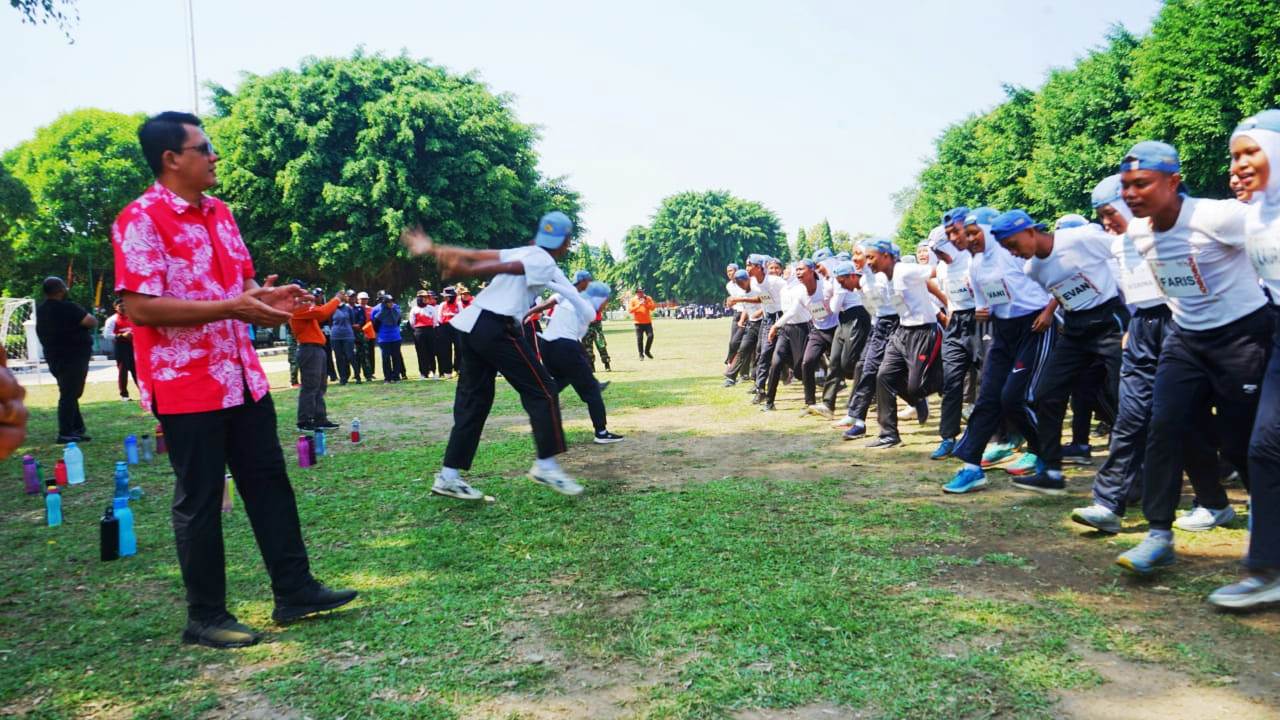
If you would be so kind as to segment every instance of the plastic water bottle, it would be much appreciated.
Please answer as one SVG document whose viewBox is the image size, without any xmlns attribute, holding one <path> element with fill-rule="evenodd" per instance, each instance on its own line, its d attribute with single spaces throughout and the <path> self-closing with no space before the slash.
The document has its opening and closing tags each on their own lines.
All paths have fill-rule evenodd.
<svg viewBox="0 0 1280 720">
<path fill-rule="evenodd" d="M 119 558 L 119 524 L 114 514 L 113 507 L 108 505 L 100 521 L 100 560 L 105 561 L 111 561 Z"/>
<path fill-rule="evenodd" d="M 60 526 L 62 523 L 62 505 L 61 496 L 56 485 L 49 485 L 46 490 L 45 501 L 47 526 L 52 527 Z"/>
<path fill-rule="evenodd" d="M 43 474 L 43 468 L 42 464 L 39 460 L 35 460 L 35 469 L 37 481 L 37 488 L 44 488 L 46 484 Z M 40 490 L 36 491 L 40 493 Z"/>
<path fill-rule="evenodd" d="M 29 495 L 35 495 L 41 493 L 41 487 L 38 476 L 36 460 L 30 455 L 24 455 L 22 461 L 22 469 L 25 493 Z"/>
<path fill-rule="evenodd" d="M 314 442 L 317 457 L 326 455 L 327 445 L 326 437 L 324 431 L 321 429 L 316 429 L 314 436 Z"/>
<path fill-rule="evenodd" d="M 118 550 L 120 558 L 135 555 L 137 551 L 137 545 L 133 514 L 129 506 L 127 497 L 118 497 L 113 500 L 113 511 L 118 523 Z"/>
<path fill-rule="evenodd" d="M 228 473 L 224 479 L 224 489 L 221 507 L 222 513 L 230 513 L 233 508 L 233 480 L 232 475 Z"/>
<path fill-rule="evenodd" d="M 131 434 L 126 437 L 124 441 L 124 449 L 127 463 L 131 465 L 139 463 L 139 456 L 138 441 L 136 436 Z"/>
<path fill-rule="evenodd" d="M 316 447 L 314 439 L 312 436 L 306 436 L 307 450 L 310 463 L 313 466 L 317 464 L 317 458 Z"/>
<path fill-rule="evenodd" d="M 352 443 L 357 444 L 361 442 L 361 433 L 360 435 L 361 428 L 359 418 L 354 418 L 351 424 L 350 438 Z"/>
<path fill-rule="evenodd" d="M 162 426 L 158 424 L 155 431 L 155 454 L 163 454 L 167 453 L 167 444 Z"/>
<path fill-rule="evenodd" d="M 58 459 L 55 464 L 55 469 L 54 474 L 56 487 L 65 487 L 68 483 L 68 472 L 65 460 L 61 459 Z"/>
<path fill-rule="evenodd" d="M 149 434 L 143 434 L 140 439 L 142 459 L 146 462 L 151 462 L 154 458 L 154 442 L 152 436 Z"/>
<path fill-rule="evenodd" d="M 68 482 L 71 485 L 77 485 L 85 482 L 84 462 L 83 453 L 75 442 L 69 442 L 65 447 L 63 455 L 67 470 Z"/>
<path fill-rule="evenodd" d="M 114 493 L 114 498 L 128 498 L 129 494 L 129 473 L 126 461 L 117 461 L 115 467 L 114 482 L 115 486 Z"/>
<path fill-rule="evenodd" d="M 298 439 L 296 447 L 297 451 L 299 467 L 304 468 L 311 467 L 312 463 L 311 459 L 308 439 L 306 435 L 301 435 Z"/>
</svg>

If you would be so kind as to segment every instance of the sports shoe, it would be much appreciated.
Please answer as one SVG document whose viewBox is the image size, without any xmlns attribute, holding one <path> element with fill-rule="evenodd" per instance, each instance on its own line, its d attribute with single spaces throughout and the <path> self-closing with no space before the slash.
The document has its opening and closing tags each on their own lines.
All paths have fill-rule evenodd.
<svg viewBox="0 0 1280 720">
<path fill-rule="evenodd" d="M 930 456 L 931 460 L 939 460 L 950 456 L 954 451 L 956 444 L 956 440 L 948 438 L 942 440 L 940 444 Z"/>
<path fill-rule="evenodd" d="M 528 471 L 528 477 L 535 482 L 545 485 L 559 493 L 570 496 L 575 496 L 583 492 L 583 487 L 558 468 L 547 470 L 539 469 L 536 464 Z"/>
<path fill-rule="evenodd" d="M 921 400 L 919 404 L 916 407 L 916 417 L 919 424 L 924 424 L 930 418 L 930 409 L 926 400 Z"/>
<path fill-rule="evenodd" d="M 1092 465 L 1091 448 L 1088 444 L 1071 444 L 1062 446 L 1061 454 L 1063 463 L 1079 465 Z"/>
<path fill-rule="evenodd" d="M 1229 504 L 1226 508 L 1219 510 L 1210 509 L 1203 506 L 1197 506 L 1174 521 L 1173 526 L 1184 531 L 1197 532 L 1207 531 L 1226 524 L 1235 519 L 1236 513 Z"/>
<path fill-rule="evenodd" d="M 253 645 L 261 641 L 261 635 L 250 628 L 238 622 L 236 618 L 225 613 L 222 617 L 204 622 L 193 620 L 189 621 L 182 634 L 182 641 L 186 644 L 197 644 L 217 649 L 239 648 Z"/>
<path fill-rule="evenodd" d="M 918 411 L 916 407 L 908 407 L 899 411 L 898 416 L 900 420 L 910 420 L 917 419 Z"/>
<path fill-rule="evenodd" d="M 1055 478 L 1042 471 L 1032 475 L 1021 476 L 1013 481 L 1013 485 L 1018 488 L 1048 495 L 1062 495 L 1066 494 L 1065 478 Z"/>
<path fill-rule="evenodd" d="M 751 402 L 752 405 L 758 405 L 762 403 L 765 397 L 760 393 L 757 392 L 753 394 Z"/>
<path fill-rule="evenodd" d="M 981 469 L 963 468 L 942 488 L 945 493 L 954 494 L 962 494 L 975 491 L 987 485 L 987 480 L 984 473 Z"/>
<path fill-rule="evenodd" d="M 832 428 L 845 428 L 853 426 L 854 422 L 854 417 L 847 415 L 832 423 Z"/>
<path fill-rule="evenodd" d="M 609 444 L 619 442 L 623 440 L 623 436 L 615 434 L 606 430 L 602 430 L 595 433 L 592 441 L 597 444 Z"/>
<path fill-rule="evenodd" d="M 474 501 L 483 499 L 484 495 L 479 491 L 460 478 L 455 480 L 446 479 L 442 474 L 437 473 L 431 490 L 433 494 L 456 498 L 457 499 Z"/>
<path fill-rule="evenodd" d="M 318 428 L 315 424 L 308 422 L 298 422 L 296 425 L 297 430 L 301 432 L 313 432 Z"/>
<path fill-rule="evenodd" d="M 817 403 L 808 406 L 807 409 L 808 413 L 820 416 L 830 420 L 834 418 L 834 414 L 833 410 L 822 403 Z"/>
<path fill-rule="evenodd" d="M 771 402 L 765 402 L 761 408 L 761 412 L 775 412 L 776 408 L 775 404 Z"/>
<path fill-rule="evenodd" d="M 653 354 L 647 350 L 645 354 L 648 359 L 655 359 Z"/>
<path fill-rule="evenodd" d="M 964 405 L 961 412 L 963 420 L 967 422 L 970 418 L 974 409 L 974 404 L 970 403 Z"/>
<path fill-rule="evenodd" d="M 1010 475 L 1018 476 L 1029 475 L 1044 471 L 1038 458 L 1034 453 L 1022 453 L 1022 456 L 1003 469 Z"/>
<path fill-rule="evenodd" d="M 302 591 L 286 596 L 276 596 L 272 619 L 277 623 L 286 623 L 319 613 L 335 609 L 348 604 L 358 596 L 357 591 L 348 589 L 336 590 L 329 588 L 318 582 L 313 581 L 311 585 Z"/>
<path fill-rule="evenodd" d="M 843 440 L 852 440 L 857 438 L 866 434 L 866 429 L 865 425 L 852 425 L 842 434 Z"/>
<path fill-rule="evenodd" d="M 1175 555 L 1172 543 L 1166 540 L 1147 536 L 1139 545 L 1120 555 L 1116 560 L 1116 564 L 1132 572 L 1142 575 L 1149 575 L 1158 569 L 1172 565 L 1175 561 Z"/>
<path fill-rule="evenodd" d="M 1013 455 L 1016 449 L 1012 443 L 993 443 L 987 447 L 981 460 L 981 466 L 985 468 L 1000 464 L 1010 459 Z"/>
<path fill-rule="evenodd" d="M 1092 528 L 1100 532 L 1111 534 L 1118 534 L 1121 528 L 1121 518 L 1109 509 L 1096 503 L 1087 507 L 1073 509 L 1070 516 L 1072 521 Z"/>
<path fill-rule="evenodd" d="M 602 382 L 598 382 L 598 389 L 602 392 L 608 388 L 612 381 L 604 381 Z"/>
<path fill-rule="evenodd" d="M 336 429 L 341 426 L 335 423 L 328 419 L 325 419 L 315 424 L 315 428 L 326 429 Z"/>
<path fill-rule="evenodd" d="M 1101 438 L 1110 435 L 1111 431 L 1111 427 L 1107 422 L 1099 421 L 1095 426 L 1092 433 L 1092 436 Z"/>
<path fill-rule="evenodd" d="M 734 387 L 737 383 L 736 379 L 730 378 L 726 378 L 723 383 L 722 387 Z"/>
<path fill-rule="evenodd" d="M 1266 573 L 1252 575 L 1239 582 L 1219 588 L 1208 596 L 1208 601 L 1218 607 L 1232 609 L 1250 609 L 1261 605 L 1280 602 L 1280 571 L 1274 570 Z"/>
<path fill-rule="evenodd" d="M 902 444 L 900 438 L 895 436 L 891 437 L 880 436 L 864 446 L 869 449 L 888 449 Z"/>
</svg>

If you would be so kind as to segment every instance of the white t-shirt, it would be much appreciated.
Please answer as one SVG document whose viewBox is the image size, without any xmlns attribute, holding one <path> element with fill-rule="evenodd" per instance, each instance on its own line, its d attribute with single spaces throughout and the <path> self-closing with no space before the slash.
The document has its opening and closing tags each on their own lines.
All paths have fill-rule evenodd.
<svg viewBox="0 0 1280 720">
<path fill-rule="evenodd" d="M 595 311 L 588 300 L 573 288 L 557 288 L 561 290 L 551 297 L 557 301 L 546 327 L 540 336 L 547 341 L 566 339 L 576 342 L 580 341 L 587 331 L 590 323 L 595 317 Z"/>
<path fill-rule="evenodd" d="M 525 275 L 505 274 L 496 275 L 482 291 L 476 295 L 472 304 L 456 315 L 450 322 L 458 331 L 471 332 L 482 309 L 520 321 L 535 303 L 538 296 L 552 282 L 572 286 L 547 251 L 535 245 L 517 247 L 499 251 L 499 259 L 503 262 L 520 261 L 524 267 Z"/>
<path fill-rule="evenodd" d="M 753 276 L 751 280 L 752 290 L 758 293 L 761 300 L 760 304 L 764 312 L 768 314 L 774 314 L 782 312 L 782 297 L 789 283 L 781 277 L 767 274 L 762 281 L 757 281 Z"/>
<path fill-rule="evenodd" d="M 894 317 L 898 316 L 898 310 L 892 302 L 890 297 L 891 285 L 889 279 L 882 273 L 874 273 L 868 264 L 861 272 L 861 285 L 864 302 L 873 316 L 877 318 Z"/>
<path fill-rule="evenodd" d="M 864 304 L 862 294 L 860 290 L 847 290 L 841 285 L 837 279 L 833 278 L 830 283 L 831 293 L 830 306 L 834 312 L 839 313 L 853 307 L 859 307 Z"/>
<path fill-rule="evenodd" d="M 1113 237 L 1111 251 L 1118 267 L 1118 279 L 1127 303 L 1141 309 L 1167 305 L 1166 300 L 1148 264 L 1137 251 L 1127 234 Z"/>
<path fill-rule="evenodd" d="M 1068 312 L 1077 312 L 1096 308 L 1118 297 L 1117 284 L 1110 265 L 1112 239 L 1099 225 L 1087 224 L 1053 232 L 1054 243 L 1050 255 L 1045 258 L 1033 257 L 1025 261 L 1025 274 L 1058 299 L 1059 307 Z"/>
<path fill-rule="evenodd" d="M 935 268 L 937 280 L 942 290 L 947 294 L 952 312 L 970 310 L 974 309 L 976 305 L 973 290 L 969 283 L 968 270 L 972 255 L 967 251 L 958 251 L 952 258 L 952 262 L 948 263 L 939 262 Z"/>
<path fill-rule="evenodd" d="M 815 292 L 810 294 L 802 282 L 796 282 L 786 288 L 782 295 L 783 313 L 777 322 L 779 324 L 805 324 L 813 320 L 810 308 L 815 302 L 820 305 L 822 301 L 822 289 L 820 284 L 815 284 Z"/>
<path fill-rule="evenodd" d="M 1035 282 L 1026 276 L 1024 262 L 994 241 L 988 240 L 983 252 L 972 256 L 969 268 L 970 283 L 975 295 L 975 303 L 977 308 L 988 308 L 994 317 L 1004 319 L 1023 317 L 1033 312 L 1040 312 L 1050 301 L 1048 293 Z"/>
<path fill-rule="evenodd" d="M 1174 321 L 1186 330 L 1199 331 L 1220 327 L 1247 315 L 1267 303 L 1245 247 L 1245 218 L 1247 207 L 1238 201 L 1184 198 L 1179 216 L 1173 227 L 1164 232 L 1154 232 L 1148 218 L 1136 218 L 1129 223 L 1128 234 L 1137 250 L 1149 264 L 1164 294 L 1168 298 Z"/>
<path fill-rule="evenodd" d="M 1248 206 L 1245 225 L 1247 253 L 1256 272 L 1269 289 L 1273 303 L 1280 304 L 1280 204 L 1267 204 L 1262 200 L 1258 200 Z M 1272 172 L 1280 172 L 1280 167 L 1276 167 Z"/>
<path fill-rule="evenodd" d="M 831 282 L 819 277 L 817 281 L 818 287 L 809 308 L 813 325 L 816 329 L 825 330 L 834 329 L 839 323 L 838 311 L 834 307 L 831 302 L 834 290 Z"/>
<path fill-rule="evenodd" d="M 892 289 L 890 302 L 897 309 L 900 327 L 918 327 L 935 323 L 936 306 L 926 284 L 933 274 L 933 268 L 926 264 L 905 264 L 900 262 L 895 265 L 890 285 Z"/>
</svg>

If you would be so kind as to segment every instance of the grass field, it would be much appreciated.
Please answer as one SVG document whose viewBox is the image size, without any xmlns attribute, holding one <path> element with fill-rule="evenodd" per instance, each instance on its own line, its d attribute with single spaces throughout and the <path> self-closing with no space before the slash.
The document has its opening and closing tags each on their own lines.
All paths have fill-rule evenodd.
<svg viewBox="0 0 1280 720">
<path fill-rule="evenodd" d="M 813 418 L 801 418 L 798 383 L 784 389 L 776 414 L 767 417 L 747 403 L 744 389 L 719 387 L 728 321 L 658 321 L 655 361 L 637 362 L 629 324 L 611 322 L 610 428 L 628 437 L 621 445 L 592 446 L 585 408 L 570 390 L 562 398 L 571 448 L 561 461 L 588 489 L 578 498 L 564 498 L 525 479 L 533 445 L 517 396 L 502 383 L 471 480 L 497 501 L 470 505 L 429 494 L 451 422 L 452 382 L 330 387 L 329 411 L 340 424 L 359 416 L 367 442 L 356 446 L 335 437 L 319 467 L 292 473 L 315 572 L 326 583 L 360 589 L 358 602 L 327 617 L 286 627 L 270 625 L 270 588 L 242 510 L 225 515 L 230 608 L 242 621 L 270 631 L 267 643 L 240 651 L 214 651 L 178 643 L 185 614 L 167 509 L 173 476 L 164 462 L 135 467 L 134 479 L 148 494 L 135 504 L 140 553 L 108 564 L 97 560 L 97 520 L 111 495 L 111 468 L 124 434 L 148 432 L 156 423 L 105 383 L 89 387 L 84 410 L 94 440 L 85 446 L 90 482 L 65 494 L 65 526 L 44 528 L 42 502 L 22 494 L 19 461 L 4 460 L 0 514 L 0 714 L 30 717 L 257 718 L 987 718 L 1278 718 L 1280 703 L 1280 611 L 1247 616 L 1218 615 L 1201 602 L 1208 590 L 1235 577 L 1245 538 L 1244 520 L 1205 535 L 1179 534 L 1180 565 L 1151 581 L 1130 580 L 1109 564 L 1146 529 L 1135 511 L 1118 537 L 1094 535 L 1066 520 L 1070 507 L 1087 503 L 1089 476 L 1076 474 L 1065 499 L 1019 493 L 996 471 L 990 491 L 950 498 L 938 491 L 955 466 L 928 461 L 937 425 L 905 423 L 907 446 L 891 451 L 866 451 Z M 55 390 L 33 389 L 30 451 L 52 468 Z M 291 458 L 295 393 L 281 373 L 273 376 L 282 439 Z"/>
</svg>

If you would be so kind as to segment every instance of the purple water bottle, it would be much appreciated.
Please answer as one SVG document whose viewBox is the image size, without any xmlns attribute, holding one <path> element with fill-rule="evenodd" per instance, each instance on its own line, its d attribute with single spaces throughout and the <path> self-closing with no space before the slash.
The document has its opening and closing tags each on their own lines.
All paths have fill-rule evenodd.
<svg viewBox="0 0 1280 720">
<path fill-rule="evenodd" d="M 42 490 L 37 473 L 35 459 L 30 455 L 24 455 L 22 461 L 22 468 L 25 491 L 26 494 L 31 495 L 40 494 Z"/>
<path fill-rule="evenodd" d="M 298 458 L 299 467 L 303 468 L 312 467 L 312 462 L 309 447 L 308 437 L 304 435 L 299 437 L 296 445 Z"/>
<path fill-rule="evenodd" d="M 309 435 L 305 436 L 306 440 L 310 465 L 315 466 L 317 463 L 317 454 L 315 441 L 313 436 Z"/>
</svg>

